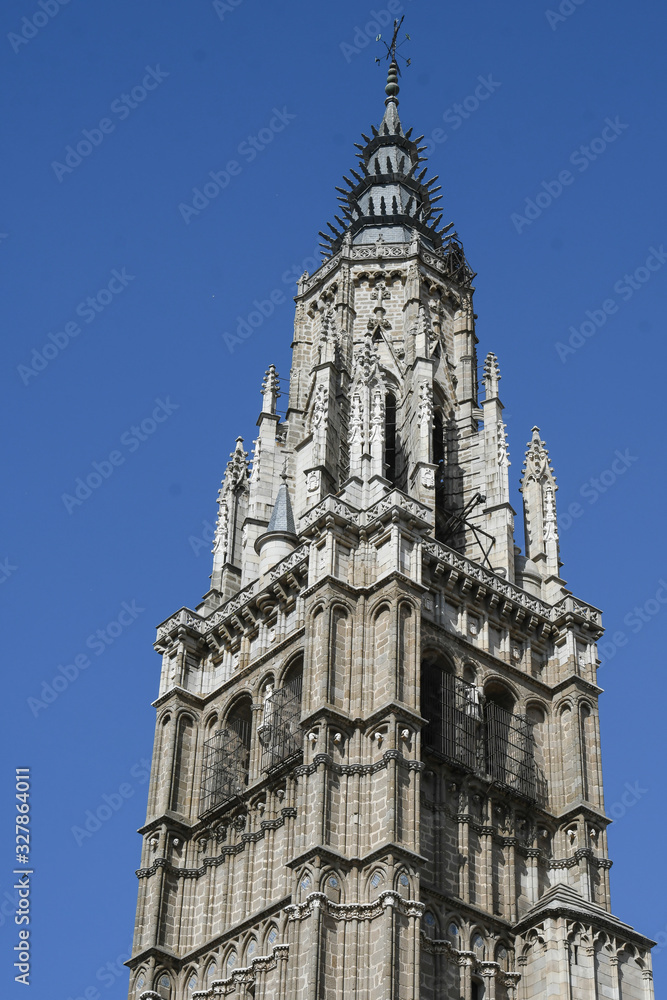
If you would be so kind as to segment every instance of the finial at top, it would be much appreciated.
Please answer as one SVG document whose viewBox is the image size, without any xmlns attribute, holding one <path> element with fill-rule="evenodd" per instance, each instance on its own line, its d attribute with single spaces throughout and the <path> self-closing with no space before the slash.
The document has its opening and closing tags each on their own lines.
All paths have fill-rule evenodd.
<svg viewBox="0 0 667 1000">
<path fill-rule="evenodd" d="M 397 98 L 400 90 L 398 82 L 398 78 L 400 74 L 400 70 L 397 59 L 397 50 L 406 41 L 411 39 L 407 33 L 402 43 L 397 43 L 398 33 L 402 25 L 404 18 L 404 14 L 400 20 L 394 20 L 394 25 L 392 38 L 390 44 L 383 40 L 381 34 L 377 34 L 376 41 L 382 41 L 387 51 L 386 59 L 390 60 L 385 91 L 387 95 L 386 103 L 393 102 L 398 103 Z M 410 65 L 411 60 L 409 58 L 405 60 L 406 66 Z M 377 57 L 375 62 L 380 63 L 382 58 Z"/>
</svg>

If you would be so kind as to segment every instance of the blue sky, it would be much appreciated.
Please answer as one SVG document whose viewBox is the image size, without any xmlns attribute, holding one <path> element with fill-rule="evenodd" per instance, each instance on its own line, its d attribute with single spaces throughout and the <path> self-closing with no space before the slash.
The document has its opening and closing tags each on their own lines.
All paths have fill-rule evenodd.
<svg viewBox="0 0 667 1000">
<path fill-rule="evenodd" d="M 33 989 L 34 1000 L 123 998 L 134 914 L 142 819 L 160 661 L 151 648 L 155 624 L 183 605 L 194 606 L 208 587 L 210 546 L 201 539 L 214 519 L 217 487 L 237 434 L 252 442 L 263 373 L 270 362 L 288 375 L 295 276 L 314 267 L 317 233 L 336 210 L 335 186 L 354 163 L 354 143 L 383 113 L 383 72 L 375 66 L 373 11 L 386 20 L 387 4 L 256 0 L 107 2 L 7 0 L 2 9 L 0 84 L 6 96 L 0 248 L 5 309 L 2 378 L 4 408 L 1 582 L 6 687 L 2 733 L 3 829 L 12 830 L 14 767 L 33 768 Z M 412 66 L 402 76 L 400 117 L 430 140 L 430 165 L 441 178 L 445 216 L 454 221 L 476 272 L 479 351 L 499 354 L 515 491 L 531 427 L 539 424 L 559 480 L 563 572 L 575 594 L 604 609 L 608 635 L 600 678 L 607 807 L 617 819 L 610 832 L 613 911 L 667 945 L 667 894 L 653 846 L 664 824 L 664 604 L 656 596 L 667 577 L 663 517 L 665 348 L 662 330 L 666 283 L 664 42 L 667 12 L 649 0 L 565 3 L 525 1 L 457 4 L 404 0 Z M 9 833 L 0 878 L 0 975 L 5 996 L 24 995 L 11 980 L 15 929 L 6 915 L 12 860 Z M 246 340 L 235 337 L 258 300 L 267 314 Z M 105 803 L 109 816 L 89 838 L 75 832 Z M 667 984 L 667 948 L 655 957 L 656 993 Z M 40 709 L 46 685 L 59 675 L 57 697 Z M 93 472 L 94 490 L 75 490 Z"/>
</svg>

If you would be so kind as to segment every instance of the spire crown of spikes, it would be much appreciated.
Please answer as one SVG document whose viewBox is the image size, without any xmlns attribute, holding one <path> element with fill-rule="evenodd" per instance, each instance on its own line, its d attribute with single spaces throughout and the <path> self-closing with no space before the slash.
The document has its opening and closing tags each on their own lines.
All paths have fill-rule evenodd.
<svg viewBox="0 0 667 1000">
<path fill-rule="evenodd" d="M 330 232 L 320 231 L 324 256 L 333 256 L 346 245 L 374 245 L 381 233 L 387 243 L 410 243 L 418 234 L 429 249 L 450 258 L 451 276 L 461 284 L 469 285 L 475 275 L 466 262 L 464 252 L 451 223 L 441 228 L 442 215 L 438 204 L 442 197 L 436 184 L 437 176 L 427 179 L 428 169 L 421 144 L 423 136 L 412 138 L 412 128 L 404 132 L 398 113 L 399 75 L 397 36 L 403 20 L 395 21 L 391 43 L 384 42 L 390 62 L 385 89 L 385 110 L 379 128 L 371 127 L 371 136 L 362 133 L 362 143 L 357 143 L 359 167 L 343 178 L 347 187 L 338 189 L 343 219 L 335 215 L 336 224 L 326 223 Z"/>
</svg>

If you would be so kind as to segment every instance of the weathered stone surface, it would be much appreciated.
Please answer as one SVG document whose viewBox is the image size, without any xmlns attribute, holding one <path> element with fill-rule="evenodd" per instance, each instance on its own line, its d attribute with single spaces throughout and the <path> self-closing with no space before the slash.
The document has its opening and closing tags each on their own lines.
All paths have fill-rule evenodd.
<svg viewBox="0 0 667 1000">
<path fill-rule="evenodd" d="M 197 611 L 182 609 L 160 626 L 156 647 L 163 657 L 148 813 L 144 829 L 130 995 L 165 998 L 238 996 L 298 1000 L 453 1000 L 609 997 L 624 1000 L 651 998 L 650 942 L 611 915 L 596 683 L 600 612 L 569 594 L 560 575 L 554 475 L 545 445 L 534 428 L 522 481 L 528 552 L 515 550 L 507 470 L 509 460 L 495 354 L 487 355 L 480 399 L 471 271 L 458 241 L 439 234 L 429 215 L 433 194 L 420 174 L 416 144 L 399 125 L 393 82 L 384 120 L 364 148 L 348 205 L 355 220 L 331 242 L 331 258 L 299 282 L 287 418 L 277 415 L 278 377 L 272 365 L 267 372 L 252 463 L 238 438 L 220 492 L 211 589 Z"/>
</svg>

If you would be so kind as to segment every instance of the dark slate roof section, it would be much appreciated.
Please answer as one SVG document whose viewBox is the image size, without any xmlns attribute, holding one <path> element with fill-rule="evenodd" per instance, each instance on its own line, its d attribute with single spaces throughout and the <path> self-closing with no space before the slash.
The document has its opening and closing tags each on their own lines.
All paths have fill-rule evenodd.
<svg viewBox="0 0 667 1000">
<path fill-rule="evenodd" d="M 279 488 L 271 518 L 267 529 L 267 533 L 276 532 L 286 533 L 296 535 L 296 530 L 292 507 L 286 483 L 284 481 Z"/>
</svg>

